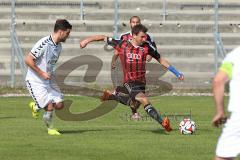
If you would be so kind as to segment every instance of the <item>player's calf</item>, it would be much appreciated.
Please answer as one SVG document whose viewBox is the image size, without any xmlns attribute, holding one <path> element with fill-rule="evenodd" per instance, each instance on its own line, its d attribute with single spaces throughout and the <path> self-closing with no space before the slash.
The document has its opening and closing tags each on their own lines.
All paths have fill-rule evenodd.
<svg viewBox="0 0 240 160">
<path fill-rule="evenodd" d="M 144 108 L 148 115 L 154 119 L 160 124 L 162 125 L 162 127 L 166 130 L 164 131 L 170 132 L 172 129 L 170 125 L 170 121 L 167 117 L 163 119 L 162 118 L 161 116 L 157 111 L 151 104 L 148 104 L 144 106 Z"/>
</svg>

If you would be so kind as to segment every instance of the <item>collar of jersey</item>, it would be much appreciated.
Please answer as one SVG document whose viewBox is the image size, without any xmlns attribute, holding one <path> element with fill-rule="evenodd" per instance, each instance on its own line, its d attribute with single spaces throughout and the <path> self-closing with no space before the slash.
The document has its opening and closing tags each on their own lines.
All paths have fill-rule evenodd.
<svg viewBox="0 0 240 160">
<path fill-rule="evenodd" d="M 132 43 L 131 40 L 133 39 L 129 39 L 128 42 L 131 43 L 132 46 L 136 48 L 142 47 L 140 46 L 138 46 L 137 44 L 137 46 Z"/>
<path fill-rule="evenodd" d="M 53 43 L 56 47 L 58 45 L 53 41 L 52 36 L 53 35 L 50 35 L 50 39 Z"/>
</svg>

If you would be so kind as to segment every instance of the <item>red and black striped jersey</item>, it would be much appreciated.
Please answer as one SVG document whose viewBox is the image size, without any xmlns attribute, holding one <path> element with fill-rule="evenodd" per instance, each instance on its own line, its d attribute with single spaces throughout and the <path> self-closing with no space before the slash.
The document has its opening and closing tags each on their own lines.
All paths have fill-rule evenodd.
<svg viewBox="0 0 240 160">
<path fill-rule="evenodd" d="M 141 45 L 139 46 L 135 46 L 128 40 L 118 40 L 111 38 L 107 38 L 107 43 L 115 48 L 118 52 L 123 70 L 124 78 L 124 82 L 136 81 L 140 81 L 141 82 L 146 83 L 146 77 L 145 79 L 146 69 L 146 59 L 147 55 L 151 55 L 153 57 L 157 60 L 161 59 L 160 58 L 160 54 L 157 51 L 149 42 L 145 42 Z"/>
<path fill-rule="evenodd" d="M 119 38 L 121 40 L 131 40 L 132 38 L 132 33 L 133 32 L 129 31 L 128 32 L 121 34 Z M 154 47 L 157 49 L 156 43 L 155 43 L 152 38 L 149 34 L 145 34 L 147 35 L 146 40 L 147 41 Z"/>
</svg>

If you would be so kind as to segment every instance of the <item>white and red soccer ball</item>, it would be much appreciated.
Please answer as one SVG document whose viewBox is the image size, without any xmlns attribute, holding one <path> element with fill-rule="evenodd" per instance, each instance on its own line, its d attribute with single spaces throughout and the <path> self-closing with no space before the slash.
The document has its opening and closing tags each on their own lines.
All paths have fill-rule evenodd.
<svg viewBox="0 0 240 160">
<path fill-rule="evenodd" d="M 195 122 L 188 118 L 184 118 L 180 123 L 179 125 L 179 129 L 181 133 L 186 135 L 191 134 L 193 134 L 194 133 L 196 129 L 196 125 Z"/>
</svg>

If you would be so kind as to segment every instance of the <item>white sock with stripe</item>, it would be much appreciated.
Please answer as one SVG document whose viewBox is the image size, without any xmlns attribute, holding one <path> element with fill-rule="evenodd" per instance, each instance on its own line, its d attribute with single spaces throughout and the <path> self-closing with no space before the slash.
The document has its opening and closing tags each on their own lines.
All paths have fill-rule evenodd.
<svg viewBox="0 0 240 160">
<path fill-rule="evenodd" d="M 52 129 L 53 128 L 53 124 L 52 120 L 53 116 L 53 111 L 45 111 L 43 115 L 43 119 L 48 129 Z"/>
</svg>

